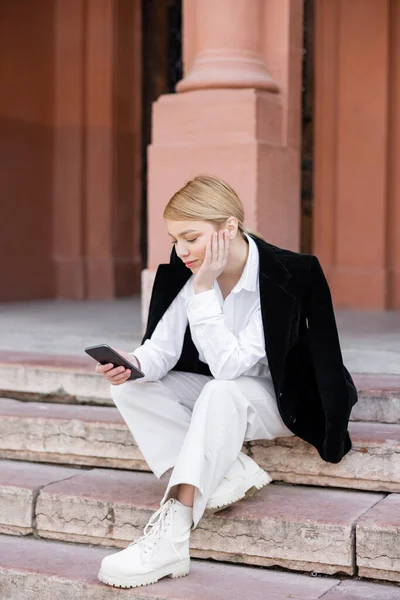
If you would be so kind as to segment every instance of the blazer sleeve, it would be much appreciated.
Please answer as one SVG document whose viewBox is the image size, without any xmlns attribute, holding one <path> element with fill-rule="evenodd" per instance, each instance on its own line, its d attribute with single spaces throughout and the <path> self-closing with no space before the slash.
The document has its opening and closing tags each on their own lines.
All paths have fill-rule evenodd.
<svg viewBox="0 0 400 600">
<path fill-rule="evenodd" d="M 317 257 L 311 256 L 309 275 L 309 282 L 306 306 L 306 316 L 308 325 L 311 355 L 314 367 L 316 379 L 325 416 L 325 435 L 323 445 L 323 458 L 330 462 L 339 462 L 345 453 L 350 449 L 351 445 L 347 430 L 350 414 L 353 406 L 357 400 L 357 392 L 352 379 L 343 362 L 331 295 L 327 281 Z"/>
</svg>

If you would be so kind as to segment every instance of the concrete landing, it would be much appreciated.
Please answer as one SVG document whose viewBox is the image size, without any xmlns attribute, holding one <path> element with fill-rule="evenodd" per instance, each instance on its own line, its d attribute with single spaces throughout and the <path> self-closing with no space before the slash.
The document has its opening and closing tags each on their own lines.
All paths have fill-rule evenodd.
<svg viewBox="0 0 400 600">
<path fill-rule="evenodd" d="M 140 296 L 130 298 L 107 301 L 74 302 L 70 301 L 41 301 L 4 304 L 0 304 L 0 350 L 81 356 L 85 346 L 101 343 L 107 343 L 128 351 L 133 350 L 140 342 L 142 335 Z M 400 374 L 400 311 L 351 311 L 337 310 L 336 315 L 345 364 L 352 373 L 377 373 Z"/>
</svg>

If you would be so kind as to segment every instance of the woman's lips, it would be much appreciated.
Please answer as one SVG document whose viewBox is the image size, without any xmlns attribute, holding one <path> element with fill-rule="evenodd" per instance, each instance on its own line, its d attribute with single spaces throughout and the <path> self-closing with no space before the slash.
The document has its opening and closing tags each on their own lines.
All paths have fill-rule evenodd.
<svg viewBox="0 0 400 600">
<path fill-rule="evenodd" d="M 185 262 L 185 266 L 190 268 L 196 261 L 197 263 L 197 258 L 196 260 L 187 262 Z"/>
</svg>

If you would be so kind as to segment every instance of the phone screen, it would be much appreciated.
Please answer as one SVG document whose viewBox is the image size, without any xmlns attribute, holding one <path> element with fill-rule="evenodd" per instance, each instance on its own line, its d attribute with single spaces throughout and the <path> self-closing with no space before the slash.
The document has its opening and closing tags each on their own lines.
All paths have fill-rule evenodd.
<svg viewBox="0 0 400 600">
<path fill-rule="evenodd" d="M 106 364 L 110 363 L 114 365 L 114 367 L 121 366 L 131 370 L 131 374 L 128 380 L 133 380 L 144 377 L 144 373 L 137 368 L 109 346 L 103 343 L 102 345 L 92 346 L 85 348 L 85 352 L 101 364 Z"/>
</svg>

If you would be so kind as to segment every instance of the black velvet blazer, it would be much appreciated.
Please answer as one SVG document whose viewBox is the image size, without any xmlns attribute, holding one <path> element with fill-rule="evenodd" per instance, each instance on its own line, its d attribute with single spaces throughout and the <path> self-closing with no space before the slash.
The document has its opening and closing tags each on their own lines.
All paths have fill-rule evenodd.
<svg viewBox="0 0 400 600">
<path fill-rule="evenodd" d="M 329 287 L 318 260 L 315 256 L 281 249 L 251 235 L 257 246 L 259 253 L 259 272 L 260 298 L 266 351 L 280 414 L 287 427 L 299 437 L 315 446 L 323 460 L 337 464 L 350 449 L 351 441 L 348 432 L 348 421 L 353 406 L 357 401 L 357 392 L 352 379 L 343 363 Z M 157 270 L 150 303 L 147 327 L 142 343 L 151 336 L 160 319 L 192 274 L 178 257 L 173 248 L 169 264 L 161 264 Z M 192 340 L 188 326 L 186 332 L 181 356 L 173 370 L 177 370 L 211 375 L 208 365 L 201 361 Z"/>
</svg>

